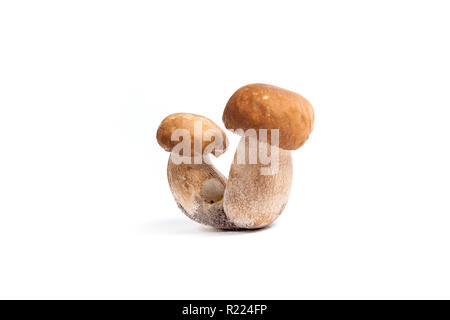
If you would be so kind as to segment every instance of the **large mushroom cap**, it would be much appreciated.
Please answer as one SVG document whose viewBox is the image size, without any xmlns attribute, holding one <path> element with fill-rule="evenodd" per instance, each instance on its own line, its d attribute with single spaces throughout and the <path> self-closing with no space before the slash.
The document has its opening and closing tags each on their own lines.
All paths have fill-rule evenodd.
<svg viewBox="0 0 450 320">
<path fill-rule="evenodd" d="M 223 116 L 223 121 L 227 129 L 242 129 L 245 131 L 249 129 L 254 129 L 258 132 L 259 129 L 268 129 L 267 138 L 269 143 L 271 140 L 270 129 L 279 129 L 279 147 L 288 150 L 295 150 L 302 146 L 308 138 L 313 128 L 314 116 L 313 109 L 309 101 L 297 93 L 274 86 L 265 84 L 251 84 L 240 88 L 232 95 L 227 104 Z"/>
<path fill-rule="evenodd" d="M 201 152 L 214 141 L 214 147 L 211 151 L 216 156 L 218 156 L 224 152 L 228 145 L 228 141 L 225 132 L 216 124 L 211 120 L 203 116 L 189 113 L 176 113 L 166 117 L 161 123 L 157 131 L 157 140 L 160 146 L 166 151 L 171 152 L 173 148 L 184 139 L 179 135 L 184 132 L 175 132 L 179 129 L 185 130 L 185 132 L 189 135 L 191 144 L 191 155 L 195 155 L 195 150 L 194 145 L 196 140 L 199 146 L 201 146 Z M 216 141 L 216 137 L 221 138 Z"/>
</svg>

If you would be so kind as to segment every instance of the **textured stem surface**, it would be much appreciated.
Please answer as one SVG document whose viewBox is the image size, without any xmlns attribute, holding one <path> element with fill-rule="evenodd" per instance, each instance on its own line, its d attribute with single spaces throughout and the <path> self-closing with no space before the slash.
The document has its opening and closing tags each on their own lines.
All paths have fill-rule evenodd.
<svg viewBox="0 0 450 320">
<path fill-rule="evenodd" d="M 211 165 L 205 163 L 199 164 L 174 164 L 170 156 L 169 158 L 167 172 L 169 185 L 176 202 L 180 209 L 191 219 L 199 223 L 221 229 L 238 229 L 235 225 L 231 223 L 225 214 L 223 207 L 223 196 L 227 180 L 220 172 Z"/>
<path fill-rule="evenodd" d="M 278 166 L 274 168 L 274 175 L 261 175 L 261 169 L 266 170 L 271 164 L 261 164 L 259 160 L 254 164 L 249 164 L 249 154 L 256 151 L 250 147 L 247 139 L 244 136 L 241 140 L 241 144 L 245 144 L 246 153 L 245 158 L 245 164 L 241 164 L 237 163 L 239 148 L 236 152 L 233 163 L 231 166 L 229 176 L 224 195 L 224 209 L 229 220 L 233 221 L 236 226 L 249 229 L 260 228 L 268 225 L 274 221 L 282 212 L 288 200 L 289 196 L 292 179 L 292 161 L 290 151 L 275 147 L 273 147 L 272 152 L 278 152 Z M 271 150 L 269 146 L 259 141 L 258 149 L 262 146 L 267 148 L 264 150 Z"/>
</svg>

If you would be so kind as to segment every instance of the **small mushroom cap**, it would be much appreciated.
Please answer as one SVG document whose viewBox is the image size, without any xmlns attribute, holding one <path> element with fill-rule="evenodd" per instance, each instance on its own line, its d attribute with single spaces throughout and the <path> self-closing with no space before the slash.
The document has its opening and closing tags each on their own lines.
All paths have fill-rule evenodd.
<svg viewBox="0 0 450 320">
<path fill-rule="evenodd" d="M 160 146 L 165 150 L 169 152 L 184 139 L 183 133 L 187 134 L 190 138 L 191 148 L 191 155 L 197 154 L 195 147 L 195 142 L 201 149 L 202 154 L 206 147 L 214 142 L 213 149 L 209 151 L 216 156 L 221 155 L 226 149 L 228 145 L 228 141 L 225 132 L 216 124 L 211 120 L 203 116 L 189 113 L 176 113 L 166 117 L 159 126 L 157 132 L 157 140 Z M 183 129 L 181 131 L 177 129 Z"/>
<path fill-rule="evenodd" d="M 270 129 L 279 129 L 279 147 L 286 150 L 295 150 L 302 146 L 308 138 L 313 128 L 314 116 L 314 112 L 312 106 L 309 101 L 297 93 L 274 86 L 265 84 L 251 84 L 240 88 L 230 98 L 224 110 L 223 119 L 226 128 L 235 130 L 240 129 L 246 131 L 249 129 L 255 129 L 257 134 L 259 129 L 267 129 L 267 142 L 271 142 L 271 133 Z"/>
</svg>

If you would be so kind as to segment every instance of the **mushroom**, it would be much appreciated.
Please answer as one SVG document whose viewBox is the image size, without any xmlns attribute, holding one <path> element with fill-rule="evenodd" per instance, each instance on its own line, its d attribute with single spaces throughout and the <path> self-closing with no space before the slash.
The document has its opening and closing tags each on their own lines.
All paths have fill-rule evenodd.
<svg viewBox="0 0 450 320">
<path fill-rule="evenodd" d="M 168 116 L 161 123 L 157 131 L 157 141 L 162 148 L 171 153 L 168 160 L 167 175 L 170 188 L 178 206 L 186 215 L 194 221 L 220 229 L 236 229 L 235 225 L 228 220 L 223 209 L 223 196 L 227 180 L 210 162 L 209 153 L 213 153 L 218 158 L 227 148 L 228 142 L 225 132 L 211 120 L 199 115 L 187 113 L 177 113 Z"/>
<path fill-rule="evenodd" d="M 294 150 L 300 148 L 308 138 L 313 128 L 314 114 L 312 106 L 305 98 L 298 94 L 275 86 L 264 84 L 250 84 L 239 89 L 231 96 L 224 110 L 223 119 L 225 127 L 243 136 L 231 166 L 227 185 L 225 190 L 223 204 L 226 215 L 237 227 L 250 229 L 261 228 L 270 224 L 281 214 L 288 200 L 292 178 L 292 162 L 290 150 Z M 267 155 L 272 163 L 268 166 Z"/>
</svg>

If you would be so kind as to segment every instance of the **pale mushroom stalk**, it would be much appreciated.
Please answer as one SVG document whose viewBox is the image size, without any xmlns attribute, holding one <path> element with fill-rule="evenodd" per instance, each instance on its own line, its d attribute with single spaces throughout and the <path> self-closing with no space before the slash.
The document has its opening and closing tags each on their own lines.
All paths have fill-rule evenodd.
<svg viewBox="0 0 450 320">
<path fill-rule="evenodd" d="M 206 163 L 198 164 L 174 164 L 171 153 L 169 159 L 167 169 L 167 175 L 170 188 L 176 202 L 178 206 L 186 216 L 199 223 L 221 229 L 235 229 L 238 227 L 231 223 L 225 214 L 223 207 L 223 197 L 227 179 L 212 165 Z"/>
<path fill-rule="evenodd" d="M 258 158 L 257 163 L 250 164 L 248 155 L 255 151 L 249 145 L 249 137 L 242 137 L 240 144 L 245 146 L 247 151 L 245 157 L 246 164 L 238 164 L 240 148 L 236 151 L 233 162 L 231 166 L 229 176 L 224 195 L 224 209 L 229 220 L 233 221 L 235 225 L 241 228 L 251 229 L 264 227 L 272 223 L 282 212 L 288 200 L 291 186 L 292 176 L 292 163 L 291 152 L 274 146 L 267 146 L 267 150 L 278 153 L 278 163 L 276 168 L 269 169 L 268 165 L 261 163 Z M 273 172 L 263 172 L 268 169 Z M 259 146 L 264 145 L 261 141 Z"/>
</svg>

